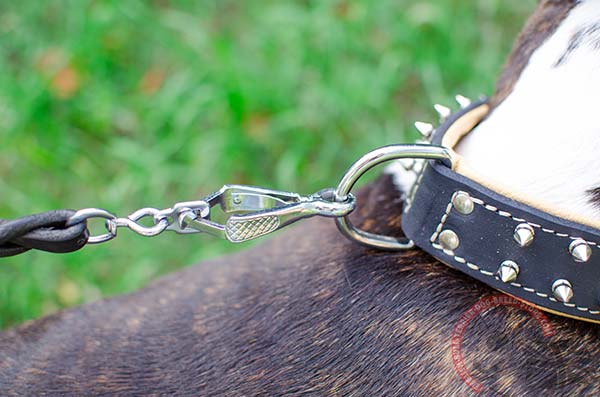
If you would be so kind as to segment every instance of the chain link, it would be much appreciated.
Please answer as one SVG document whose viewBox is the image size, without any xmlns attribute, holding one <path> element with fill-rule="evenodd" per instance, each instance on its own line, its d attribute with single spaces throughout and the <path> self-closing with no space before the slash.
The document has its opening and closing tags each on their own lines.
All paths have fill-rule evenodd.
<svg viewBox="0 0 600 397">
<path fill-rule="evenodd" d="M 269 234 L 301 219 L 317 215 L 335 218 L 339 229 L 346 237 L 370 247 L 392 250 L 402 250 L 412 248 L 413 242 L 407 239 L 399 239 L 370 233 L 357 229 L 349 222 L 348 215 L 355 209 L 355 199 L 351 191 L 356 182 L 366 171 L 383 162 L 402 158 L 437 160 L 451 167 L 453 159 L 450 151 L 444 147 L 425 144 L 412 145 L 392 145 L 376 149 L 364 155 L 350 167 L 335 189 L 331 188 L 322 190 L 310 196 L 302 196 L 296 193 L 278 191 L 250 186 L 228 185 L 199 201 L 179 203 L 168 209 L 143 208 L 124 218 L 119 218 L 107 211 L 95 208 L 80 210 L 67 222 L 67 226 L 94 218 L 104 218 L 108 233 L 90 237 L 89 243 L 99 243 L 111 240 L 116 236 L 118 227 L 124 227 L 144 236 L 155 236 L 169 229 L 178 233 L 205 233 L 237 243 L 246 241 Z M 215 222 L 210 218 L 211 209 L 218 205 L 227 218 L 223 224 Z M 149 216 L 153 222 L 153 226 L 144 226 L 139 222 Z"/>
<path fill-rule="evenodd" d="M 180 206 L 175 209 L 171 208 L 160 210 L 160 209 L 148 207 L 137 210 L 126 217 L 119 217 L 112 213 L 106 210 L 98 208 L 88 208 L 77 211 L 67 222 L 67 226 L 87 221 L 93 219 L 104 219 L 107 233 L 88 237 L 88 244 L 96 244 L 109 241 L 116 237 L 118 228 L 126 228 L 142 236 L 151 237 L 157 236 L 172 226 L 177 219 L 177 215 L 184 210 L 195 212 L 196 209 L 183 206 Z M 194 207 L 208 208 L 208 203 L 203 201 L 193 202 Z M 146 218 L 150 218 L 153 224 L 150 226 L 146 226 L 140 222 Z"/>
<path fill-rule="evenodd" d="M 211 194 L 202 200 L 177 203 L 171 208 L 161 210 L 154 208 L 142 208 L 125 217 L 119 217 L 108 211 L 98 208 L 88 208 L 77 211 L 67 222 L 67 226 L 85 222 L 92 219 L 104 219 L 107 232 L 89 237 L 88 243 L 95 244 L 106 242 L 116 237 L 119 228 L 126 228 L 140 235 L 148 237 L 156 236 L 165 231 L 173 231 L 179 234 L 204 233 L 223 238 L 236 243 L 253 239 L 272 232 L 301 219 L 317 215 L 329 217 L 345 216 L 353 210 L 355 205 L 354 198 L 350 193 L 342 200 L 337 200 L 332 189 L 326 189 L 309 196 L 302 196 L 295 193 L 284 192 L 250 186 L 226 185 L 222 189 Z M 211 220 L 211 208 L 219 206 L 226 219 L 223 225 Z M 149 217 L 152 221 L 152 226 L 146 226 L 140 222 Z"/>
<path fill-rule="evenodd" d="M 98 208 L 88 208 L 77 211 L 65 222 L 49 221 L 40 215 L 11 223 L 9 227 L 0 228 L 0 254 L 13 255 L 29 248 L 38 248 L 48 250 L 74 250 L 86 243 L 95 244 L 106 242 L 115 238 L 119 228 L 126 228 L 142 236 L 153 237 L 167 231 L 173 231 L 179 234 L 205 233 L 236 243 L 247 241 L 272 233 L 301 219 L 318 216 L 335 218 L 339 229 L 343 234 L 353 240 L 368 246 L 393 250 L 412 248 L 412 242 L 406 239 L 400 240 L 385 236 L 375 235 L 355 228 L 348 220 L 348 216 L 355 208 L 355 198 L 350 192 L 358 179 L 367 171 L 379 163 L 393 159 L 412 158 L 439 160 L 451 167 L 452 159 L 449 150 L 441 146 L 422 145 L 393 145 L 377 149 L 365 155 L 351 166 L 336 188 L 324 189 L 306 197 L 295 193 L 241 185 L 228 185 L 200 200 L 177 203 L 172 208 L 160 209 L 148 207 L 137 210 L 126 217 L 120 217 L 106 210 Z M 67 229 L 79 225 L 81 230 L 73 230 L 77 241 L 73 243 L 73 236 L 66 234 L 57 236 L 52 244 L 35 237 L 27 239 L 27 245 L 19 243 L 18 239 L 38 228 L 49 225 L 51 229 Z M 104 219 L 106 233 L 88 237 L 87 221 L 93 219 Z M 219 207 L 224 220 L 221 224 L 210 217 L 213 207 Z M 148 227 L 141 222 L 148 218 L 152 221 Z M 58 246 L 66 240 L 66 247 Z M 4 242 L 9 244 L 2 252 Z"/>
</svg>

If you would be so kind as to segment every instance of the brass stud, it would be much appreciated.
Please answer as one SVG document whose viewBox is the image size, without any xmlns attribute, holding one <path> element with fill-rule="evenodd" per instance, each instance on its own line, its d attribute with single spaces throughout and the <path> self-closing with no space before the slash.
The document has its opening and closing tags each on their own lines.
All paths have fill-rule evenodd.
<svg viewBox="0 0 600 397">
<path fill-rule="evenodd" d="M 443 249 L 452 251 L 456 249 L 460 245 L 460 241 L 458 236 L 453 230 L 446 229 L 441 232 L 439 236 L 439 242 Z"/>
<path fill-rule="evenodd" d="M 460 213 L 464 215 L 467 215 L 472 213 L 474 209 L 474 203 L 472 199 L 469 194 L 465 192 L 459 191 L 454 194 L 452 199 L 452 203 L 455 209 Z"/>
</svg>

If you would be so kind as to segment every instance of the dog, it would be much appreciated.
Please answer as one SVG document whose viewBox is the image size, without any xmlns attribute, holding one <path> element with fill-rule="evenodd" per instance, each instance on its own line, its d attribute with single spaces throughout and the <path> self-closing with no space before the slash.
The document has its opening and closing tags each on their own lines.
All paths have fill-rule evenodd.
<svg viewBox="0 0 600 397">
<path fill-rule="evenodd" d="M 455 396 L 475 393 L 458 372 L 451 352 L 453 331 L 465 311 L 484 297 L 495 295 L 492 289 L 442 264 L 418 249 L 395 253 L 367 249 L 343 238 L 330 220 L 315 219 L 301 224 L 250 250 L 195 266 L 162 278 L 139 292 L 82 306 L 37 320 L 0 334 L 0 389 L 2 395 L 162 395 L 251 396 L 258 395 Z M 457 150 L 480 171 L 516 189 L 579 212 L 582 216 L 597 217 L 600 191 L 596 178 L 594 100 L 597 77 L 595 66 L 600 30 L 600 0 L 542 0 L 525 26 L 498 81 L 497 89 L 490 101 L 493 110 Z M 488 394 L 517 395 L 599 395 L 600 377 L 598 369 L 600 330 L 596 325 L 547 314 L 554 333 L 542 336 L 539 325 L 527 311 L 500 307 L 476 317 L 463 337 L 461 356 Z M 358 193 L 354 222 L 372 232 L 401 237 L 402 191 L 397 187 L 402 175 L 387 173 Z"/>
</svg>

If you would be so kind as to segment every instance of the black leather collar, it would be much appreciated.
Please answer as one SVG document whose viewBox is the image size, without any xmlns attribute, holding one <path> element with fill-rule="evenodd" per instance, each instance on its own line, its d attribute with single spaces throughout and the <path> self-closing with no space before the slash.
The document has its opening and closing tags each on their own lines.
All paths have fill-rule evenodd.
<svg viewBox="0 0 600 397">
<path fill-rule="evenodd" d="M 600 322 L 600 231 L 591 227 L 560 218 L 501 195 L 452 170 L 439 162 L 429 161 L 425 165 L 408 197 L 402 222 L 404 232 L 416 245 L 442 262 L 518 299 L 547 311 L 592 322 Z M 433 133 L 432 144 L 440 145 L 447 132 L 459 119 L 480 106 L 480 101 L 451 116 Z M 519 227 L 520 243 L 514 233 Z M 577 261 L 586 258 L 587 254 L 591 254 L 586 262 Z"/>
</svg>

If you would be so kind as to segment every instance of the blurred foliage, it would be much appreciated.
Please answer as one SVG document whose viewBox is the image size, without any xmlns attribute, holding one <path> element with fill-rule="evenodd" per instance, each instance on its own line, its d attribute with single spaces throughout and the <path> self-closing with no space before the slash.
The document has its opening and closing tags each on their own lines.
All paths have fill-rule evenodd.
<svg viewBox="0 0 600 397">
<path fill-rule="evenodd" d="M 58 208 L 103 207 L 123 215 L 143 206 L 168 207 L 174 202 L 197 199 L 226 183 L 244 183 L 309 193 L 334 184 L 348 165 L 362 153 L 374 147 L 415 139 L 410 124 L 416 119 L 435 119 L 431 105 L 435 100 L 448 104 L 456 92 L 474 96 L 492 92 L 494 80 L 521 24 L 534 5 L 535 0 L 376 0 L 319 0 L 83 1 L 1 1 L 0 6 L 0 217 L 8 218 Z M 237 248 L 209 237 L 165 234 L 150 241 L 123 230 L 116 241 L 67 255 L 33 252 L 0 261 L 0 329 L 62 308 L 139 288 L 158 275 Z"/>
</svg>

